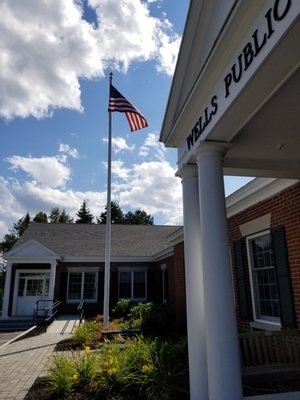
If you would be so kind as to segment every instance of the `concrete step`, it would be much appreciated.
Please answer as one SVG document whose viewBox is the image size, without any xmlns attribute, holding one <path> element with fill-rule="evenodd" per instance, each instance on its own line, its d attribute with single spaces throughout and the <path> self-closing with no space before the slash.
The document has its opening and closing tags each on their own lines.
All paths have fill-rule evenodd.
<svg viewBox="0 0 300 400">
<path fill-rule="evenodd" d="M 24 331 L 30 328 L 33 324 L 32 318 L 15 318 L 11 317 L 13 318 L 1 319 L 0 320 L 0 332 L 9 332 L 20 331 Z"/>
</svg>

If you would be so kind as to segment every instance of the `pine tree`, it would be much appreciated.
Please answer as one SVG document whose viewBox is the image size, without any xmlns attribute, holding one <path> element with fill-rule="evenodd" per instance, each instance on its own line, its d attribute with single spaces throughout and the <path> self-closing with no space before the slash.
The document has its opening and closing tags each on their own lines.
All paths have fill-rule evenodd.
<svg viewBox="0 0 300 400">
<path fill-rule="evenodd" d="M 74 221 L 72 217 L 63 209 L 62 211 L 57 207 L 55 207 L 51 209 L 49 216 L 49 222 L 52 223 L 73 223 Z"/>
<path fill-rule="evenodd" d="M 78 218 L 76 221 L 76 223 L 93 223 L 94 216 L 92 214 L 87 206 L 87 204 L 85 200 L 84 200 L 79 210 L 76 214 Z"/>
<path fill-rule="evenodd" d="M 111 204 L 111 223 L 118 224 L 124 224 L 124 214 L 121 208 L 117 202 L 112 201 Z M 105 211 L 101 213 L 99 218 L 97 218 L 97 223 L 102 224 L 106 224 L 107 212 L 107 206 L 105 206 Z"/>
<path fill-rule="evenodd" d="M 139 210 L 139 209 L 132 212 L 130 211 L 125 214 L 124 219 L 126 224 L 136 224 L 149 225 L 153 225 L 154 221 L 154 218 L 150 215 L 149 215 L 143 210 Z"/>
<path fill-rule="evenodd" d="M 34 222 L 43 223 L 47 223 L 48 221 L 48 219 L 47 214 L 41 211 L 37 213 L 33 219 Z"/>
</svg>

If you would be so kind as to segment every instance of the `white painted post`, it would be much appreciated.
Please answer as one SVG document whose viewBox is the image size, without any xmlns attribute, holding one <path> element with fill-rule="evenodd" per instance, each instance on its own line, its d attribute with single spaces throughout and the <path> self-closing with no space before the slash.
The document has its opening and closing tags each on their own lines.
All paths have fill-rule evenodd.
<svg viewBox="0 0 300 400">
<path fill-rule="evenodd" d="M 2 308 L 2 313 L 1 318 L 8 318 L 9 296 L 10 297 L 11 277 L 11 275 L 12 263 L 9 261 L 6 262 L 6 267 L 5 284 L 3 297 Z"/>
<path fill-rule="evenodd" d="M 223 157 L 228 148 L 224 145 L 202 143 L 198 149 L 197 156 L 199 183 L 200 215 L 201 220 L 202 254 L 204 285 L 207 354 L 209 400 L 242 400 L 242 393 L 241 376 L 236 316 L 234 306 L 232 286 L 226 211 L 223 176 Z"/>
<path fill-rule="evenodd" d="M 203 285 L 202 257 L 201 250 L 201 238 L 199 200 L 198 180 L 197 169 L 196 165 L 185 165 L 177 174 L 182 178 L 183 194 L 184 234 L 185 270 L 186 289 L 187 323 L 189 359 L 190 400 L 208 399 L 207 367 L 206 354 L 204 306 Z"/>
<path fill-rule="evenodd" d="M 51 262 L 50 278 L 49 287 L 48 299 L 50 300 L 54 300 L 54 290 L 55 286 L 56 268 L 56 261 L 57 260 Z"/>
</svg>

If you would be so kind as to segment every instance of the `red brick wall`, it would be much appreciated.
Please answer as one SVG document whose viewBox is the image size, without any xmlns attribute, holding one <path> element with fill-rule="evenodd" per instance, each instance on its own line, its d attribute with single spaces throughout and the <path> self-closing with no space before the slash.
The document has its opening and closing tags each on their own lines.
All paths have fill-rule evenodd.
<svg viewBox="0 0 300 400">
<path fill-rule="evenodd" d="M 233 216 L 228 219 L 228 224 L 230 243 L 230 247 L 233 265 L 233 277 L 235 283 L 236 273 L 234 262 L 234 255 L 233 242 L 241 238 L 241 234 L 239 228 L 240 225 L 271 212 L 271 228 L 283 225 L 285 229 L 287 248 L 292 284 L 297 322 L 297 328 L 300 328 L 300 183 L 295 185 L 266 200 L 262 201 L 251 207 Z M 249 306 L 249 310 L 251 310 L 251 300 L 249 275 L 248 266 L 245 264 L 246 282 L 246 288 Z M 247 263 L 247 258 L 245 246 L 243 250 L 245 263 Z M 239 321 L 241 326 L 247 326 L 247 321 Z M 237 291 L 236 284 L 234 284 L 235 297 L 237 300 Z M 237 312 L 239 311 L 237 301 Z"/>
</svg>

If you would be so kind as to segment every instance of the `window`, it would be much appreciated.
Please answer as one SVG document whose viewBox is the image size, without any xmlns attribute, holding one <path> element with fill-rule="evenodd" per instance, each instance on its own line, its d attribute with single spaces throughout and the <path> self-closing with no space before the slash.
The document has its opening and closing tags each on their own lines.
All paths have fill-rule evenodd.
<svg viewBox="0 0 300 400">
<path fill-rule="evenodd" d="M 145 271 L 119 271 L 119 298 L 128 299 L 135 301 L 136 300 L 145 300 L 147 297 L 146 288 L 147 276 Z"/>
<path fill-rule="evenodd" d="M 271 237 L 269 232 L 258 235 L 254 235 L 247 238 L 247 242 L 249 262 L 251 281 L 251 286 L 254 311 L 254 320 L 263 321 L 276 323 L 280 323 L 280 314 L 279 307 L 278 288 L 274 261 Z"/>
<path fill-rule="evenodd" d="M 67 298 L 69 302 L 78 302 L 83 299 L 83 300 L 92 302 L 96 301 L 97 297 L 97 280 L 98 272 L 68 272 L 68 294 Z"/>
<path fill-rule="evenodd" d="M 50 273 L 20 273 L 19 278 L 18 295 L 19 297 L 26 296 L 32 297 L 33 296 L 48 296 L 49 291 L 49 287 Z"/>
</svg>

